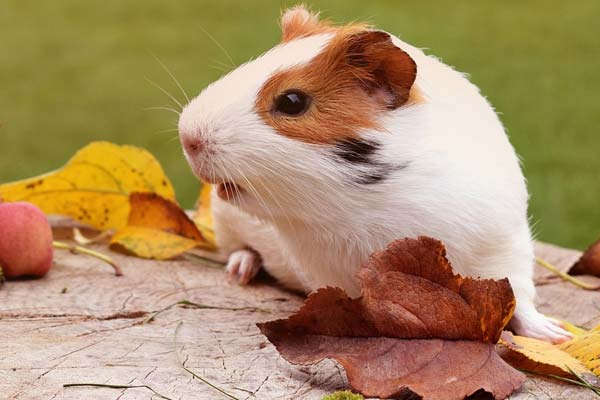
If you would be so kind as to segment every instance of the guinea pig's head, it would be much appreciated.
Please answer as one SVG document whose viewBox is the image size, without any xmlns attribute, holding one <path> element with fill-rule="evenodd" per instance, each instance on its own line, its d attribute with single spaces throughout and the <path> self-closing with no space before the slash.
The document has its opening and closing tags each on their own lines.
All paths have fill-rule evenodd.
<svg viewBox="0 0 600 400">
<path fill-rule="evenodd" d="M 379 157 L 381 151 L 378 136 L 390 134 L 383 122 L 388 114 L 411 103 L 417 66 L 409 55 L 393 44 L 390 34 L 361 25 L 335 26 L 300 6 L 284 12 L 281 20 L 282 41 L 268 52 L 236 69 L 207 87 L 183 109 L 179 121 L 180 139 L 187 159 L 195 174 L 203 180 L 215 184 L 220 197 L 250 213 L 264 218 L 294 218 L 308 222 L 325 221 L 347 192 L 382 184 L 393 167 Z"/>
</svg>

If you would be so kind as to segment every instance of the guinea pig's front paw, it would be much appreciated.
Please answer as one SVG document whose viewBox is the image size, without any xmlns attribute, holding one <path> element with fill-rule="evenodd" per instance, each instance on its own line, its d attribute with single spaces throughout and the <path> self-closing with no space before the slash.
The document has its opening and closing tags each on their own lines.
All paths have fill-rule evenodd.
<svg viewBox="0 0 600 400">
<path fill-rule="evenodd" d="M 234 251 L 229 257 L 226 267 L 229 279 L 236 282 L 241 285 L 245 285 L 249 283 L 254 276 L 259 272 L 262 263 L 260 255 L 256 251 L 249 249 Z"/>
<path fill-rule="evenodd" d="M 563 328 L 563 324 L 557 320 L 546 316 L 536 311 L 529 311 L 524 313 L 515 313 L 510 324 L 511 329 L 518 335 L 539 339 L 556 344 L 564 342 L 573 338 L 573 335 Z"/>
</svg>

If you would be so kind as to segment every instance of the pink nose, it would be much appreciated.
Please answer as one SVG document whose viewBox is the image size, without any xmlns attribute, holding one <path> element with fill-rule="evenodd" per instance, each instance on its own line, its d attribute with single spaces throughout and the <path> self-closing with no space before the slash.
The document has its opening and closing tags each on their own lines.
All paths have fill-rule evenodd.
<svg viewBox="0 0 600 400">
<path fill-rule="evenodd" d="M 188 154 L 193 155 L 197 154 L 201 152 L 204 146 L 201 138 L 196 137 L 187 135 L 182 137 L 182 145 L 184 149 Z"/>
</svg>

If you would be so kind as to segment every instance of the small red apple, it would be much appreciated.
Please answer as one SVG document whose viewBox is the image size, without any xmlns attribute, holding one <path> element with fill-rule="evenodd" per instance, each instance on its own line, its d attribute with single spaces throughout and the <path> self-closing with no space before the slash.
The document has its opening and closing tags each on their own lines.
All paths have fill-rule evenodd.
<svg viewBox="0 0 600 400">
<path fill-rule="evenodd" d="M 24 276 L 41 277 L 45 275 L 51 267 L 53 255 L 52 236 L 52 231 L 47 218 L 41 210 L 32 204 L 24 202 L 16 202 L 12 203 L 0 203 L 0 265 L 6 278 L 15 278 Z"/>
</svg>

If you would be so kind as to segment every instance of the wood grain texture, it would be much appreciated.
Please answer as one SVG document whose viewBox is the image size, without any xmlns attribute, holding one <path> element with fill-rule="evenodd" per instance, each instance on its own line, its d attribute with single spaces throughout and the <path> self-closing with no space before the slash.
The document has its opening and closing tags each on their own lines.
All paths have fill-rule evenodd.
<svg viewBox="0 0 600 400">
<path fill-rule="evenodd" d="M 148 384 L 161 393 L 174 399 L 226 399 L 222 395 L 191 376 L 177 364 L 174 352 L 174 331 L 179 321 L 183 321 L 178 337 L 180 351 L 187 367 L 240 399 L 318 399 L 332 391 L 347 387 L 347 380 L 342 369 L 330 360 L 311 367 L 299 367 L 286 363 L 260 333 L 254 323 L 289 316 L 302 302 L 302 298 L 267 282 L 241 287 L 229 283 L 221 270 L 186 261 L 151 261 L 112 254 L 122 265 L 126 276 L 115 278 L 111 268 L 94 259 L 57 250 L 55 265 L 48 275 L 40 280 L 7 282 L 0 292 L 0 399 L 151 399 L 151 393 L 143 389 L 63 388 L 62 384 L 88 382 L 118 384 Z M 600 293 L 584 291 L 551 277 L 539 267 L 535 279 L 540 282 L 538 302 L 542 312 L 590 327 L 599 322 Z M 527 380 L 521 392 L 510 397 L 517 400 L 550 399 L 594 399 L 592 392 L 551 381 L 536 378 Z M 173 308 L 159 315 L 153 323 L 142 324 L 148 314 L 181 300 L 223 307 L 255 307 L 271 311 L 267 313 L 249 310 L 237 311 L 214 309 Z M 540 243 L 537 247 L 538 254 L 566 271 L 580 253 Z M 97 246 L 97 250 L 109 252 L 104 246 Z"/>
</svg>

